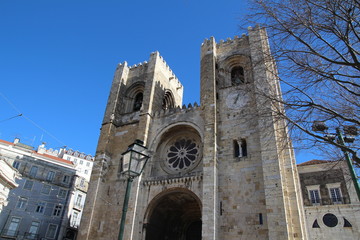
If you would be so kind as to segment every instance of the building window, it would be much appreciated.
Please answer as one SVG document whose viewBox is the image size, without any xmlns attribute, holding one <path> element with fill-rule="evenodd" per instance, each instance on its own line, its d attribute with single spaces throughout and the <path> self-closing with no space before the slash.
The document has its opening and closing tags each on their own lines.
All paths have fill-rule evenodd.
<svg viewBox="0 0 360 240">
<path fill-rule="evenodd" d="M 312 205 L 316 205 L 320 204 L 320 195 L 318 190 L 309 190 L 310 199 L 312 204 Z"/>
<path fill-rule="evenodd" d="M 133 111 L 139 111 L 141 108 L 143 100 L 143 93 L 139 92 L 141 93 L 139 93 L 135 96 L 134 101 Z"/>
<path fill-rule="evenodd" d="M 32 166 L 29 174 L 31 177 L 35 178 L 38 170 L 38 167 L 36 166 Z"/>
<path fill-rule="evenodd" d="M 170 91 L 166 91 L 166 92 L 163 98 L 162 108 L 165 110 L 167 109 L 174 108 L 175 104 L 174 105 L 174 100 L 171 92 Z"/>
<path fill-rule="evenodd" d="M 70 176 L 66 175 L 64 175 L 63 178 L 63 183 L 67 183 L 65 184 L 69 183 L 70 180 Z"/>
<path fill-rule="evenodd" d="M 320 205 L 321 203 L 320 186 L 321 185 L 312 185 L 310 186 L 306 186 L 308 193 L 310 204 L 308 205 Z"/>
<path fill-rule="evenodd" d="M 80 186 L 83 187 L 84 187 L 85 181 L 85 179 L 83 177 L 80 182 Z"/>
<path fill-rule="evenodd" d="M 33 181 L 30 180 L 26 180 L 26 181 L 23 188 L 27 190 L 30 190 L 31 192 L 33 185 Z"/>
<path fill-rule="evenodd" d="M 234 157 L 243 157 L 247 156 L 247 147 L 246 140 L 244 139 L 240 139 L 240 141 L 236 140 L 233 141 L 234 149 Z"/>
<path fill-rule="evenodd" d="M 244 71 L 243 67 L 239 66 L 238 67 L 234 67 L 231 71 L 231 79 L 232 85 L 237 85 L 245 83 Z"/>
<path fill-rule="evenodd" d="M 243 157 L 247 156 L 247 144 L 245 139 L 241 139 L 240 141 L 241 157 Z"/>
<path fill-rule="evenodd" d="M 80 160 L 80 165 L 83 165 L 83 160 Z"/>
<path fill-rule="evenodd" d="M 67 194 L 67 190 L 60 188 L 59 191 L 58 197 L 61 198 L 65 198 Z"/>
<path fill-rule="evenodd" d="M 51 186 L 46 184 L 44 184 L 41 191 L 42 194 L 47 194 L 48 195 L 49 194 L 51 190 Z"/>
<path fill-rule="evenodd" d="M 326 184 L 326 188 L 328 189 L 330 198 L 332 203 L 335 204 L 339 204 L 343 203 L 343 200 L 340 187 L 340 182 L 336 183 L 330 183 Z"/>
<path fill-rule="evenodd" d="M 73 161 L 76 165 L 77 162 L 77 159 L 75 157 Z"/>
<path fill-rule="evenodd" d="M 40 224 L 41 223 L 33 221 L 31 224 L 30 229 L 29 227 L 29 232 L 24 234 L 26 235 L 26 239 L 37 239 L 37 235 Z"/>
<path fill-rule="evenodd" d="M 80 212 L 74 211 L 72 216 L 71 219 L 71 225 L 72 227 L 76 227 L 78 225 L 78 221 L 79 213 Z"/>
<path fill-rule="evenodd" d="M 323 220 L 324 224 L 328 227 L 335 227 L 338 223 L 338 219 L 334 214 L 328 213 L 323 216 Z"/>
<path fill-rule="evenodd" d="M 20 197 L 16 206 L 16 208 L 21 209 L 25 209 L 27 202 L 28 201 L 27 198 L 21 197 Z"/>
<path fill-rule="evenodd" d="M 263 225 L 263 217 L 262 213 L 259 213 L 259 224 L 262 225 Z"/>
<path fill-rule="evenodd" d="M 88 167 L 90 167 L 90 162 L 87 162 L 86 165 Z"/>
<path fill-rule="evenodd" d="M 5 235 L 8 236 L 17 236 L 17 232 L 21 219 L 17 217 L 12 217 L 9 224 L 7 229 L 5 231 Z"/>
<path fill-rule="evenodd" d="M 166 153 L 167 154 L 166 163 L 169 167 L 170 168 L 175 171 L 180 171 L 188 169 L 194 166 L 195 166 L 199 159 L 199 146 L 196 141 L 196 140 L 191 138 L 183 137 L 170 142 L 171 144 L 168 149 Z"/>
<path fill-rule="evenodd" d="M 47 175 L 46 180 L 51 182 L 52 181 L 53 181 L 55 176 L 55 172 L 51 171 L 49 171 Z"/>
<path fill-rule="evenodd" d="M 87 170 L 83 171 L 86 173 L 84 174 L 88 174 L 89 171 Z"/>
<path fill-rule="evenodd" d="M 53 216 L 60 216 L 61 214 L 62 209 L 62 205 L 56 205 L 54 208 L 53 212 Z"/>
<path fill-rule="evenodd" d="M 348 227 L 351 228 L 352 226 L 352 224 L 345 218 L 343 218 L 344 222 L 344 227 Z"/>
<path fill-rule="evenodd" d="M 332 203 L 336 204 L 340 204 L 342 203 L 342 199 L 340 191 L 340 188 L 331 188 L 329 189 Z"/>
<path fill-rule="evenodd" d="M 76 199 L 75 204 L 75 205 L 79 207 L 81 207 L 82 201 L 82 195 L 80 194 L 79 193 Z"/>
<path fill-rule="evenodd" d="M 44 213 L 45 208 L 46 204 L 45 202 L 39 202 L 36 207 L 35 212 L 43 214 L 41 213 Z"/>
<path fill-rule="evenodd" d="M 240 155 L 240 148 L 239 144 L 237 140 L 235 140 L 233 141 L 234 151 L 234 157 L 239 157 Z"/>
<path fill-rule="evenodd" d="M 67 159 L 69 162 L 71 159 L 71 157 L 68 156 Z"/>
<path fill-rule="evenodd" d="M 316 219 L 313 223 L 312 228 L 320 228 L 320 225 L 319 227 L 318 223 Z"/>
<path fill-rule="evenodd" d="M 17 169 L 19 169 L 20 165 L 20 162 L 16 161 L 14 161 L 12 166 Z"/>
<path fill-rule="evenodd" d="M 55 238 L 56 233 L 57 229 L 57 225 L 53 224 L 49 224 L 48 227 L 46 234 L 46 238 L 53 239 Z"/>
</svg>

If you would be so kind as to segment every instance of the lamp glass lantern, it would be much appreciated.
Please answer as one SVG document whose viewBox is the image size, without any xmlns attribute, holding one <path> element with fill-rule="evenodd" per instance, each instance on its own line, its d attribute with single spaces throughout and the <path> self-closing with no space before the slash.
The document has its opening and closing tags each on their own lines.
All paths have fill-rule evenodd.
<svg viewBox="0 0 360 240">
<path fill-rule="evenodd" d="M 123 165 L 122 172 L 120 172 L 129 178 L 134 178 L 140 175 L 141 175 L 142 172 L 149 158 L 148 151 L 141 140 L 136 140 L 133 144 L 129 145 L 128 149 L 123 153 L 122 152 L 123 158 Z"/>
</svg>

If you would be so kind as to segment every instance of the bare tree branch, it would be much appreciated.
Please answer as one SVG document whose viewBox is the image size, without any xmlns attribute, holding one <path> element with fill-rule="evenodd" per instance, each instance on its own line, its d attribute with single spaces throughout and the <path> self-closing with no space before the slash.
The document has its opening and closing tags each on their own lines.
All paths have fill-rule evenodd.
<svg viewBox="0 0 360 240">
<path fill-rule="evenodd" d="M 331 140 L 322 134 L 315 133 L 312 129 L 312 121 L 326 121 L 332 129 L 349 125 L 360 129 L 360 6 L 360 0 L 300 0 L 296 1 L 288 0 L 252 0 L 253 13 L 247 16 L 247 24 L 261 23 L 267 29 L 272 48 L 272 54 L 279 69 L 280 75 L 271 67 L 267 70 L 279 79 L 284 90 L 282 99 L 278 93 L 258 93 L 263 95 L 273 102 L 273 110 L 275 115 L 282 119 L 286 119 L 293 136 L 298 140 L 327 151 L 328 147 L 349 152 L 359 166 L 360 160 L 358 154 L 360 147 L 359 138 L 349 145 L 345 146 Z"/>
</svg>

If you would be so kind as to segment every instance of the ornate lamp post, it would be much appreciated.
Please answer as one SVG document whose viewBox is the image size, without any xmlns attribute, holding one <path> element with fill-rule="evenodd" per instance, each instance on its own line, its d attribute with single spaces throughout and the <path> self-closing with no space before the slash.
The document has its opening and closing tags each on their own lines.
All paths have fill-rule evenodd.
<svg viewBox="0 0 360 240">
<path fill-rule="evenodd" d="M 150 156 L 148 155 L 147 148 L 144 146 L 142 141 L 137 139 L 133 144 L 129 145 L 128 149 L 123 153 L 122 152 L 123 158 L 123 164 L 121 173 L 127 177 L 127 184 L 126 191 L 124 199 L 122 214 L 118 239 L 121 240 L 123 239 L 124 229 L 128 204 L 130 193 L 131 188 L 131 184 L 134 178 L 138 177 L 142 172 Z"/>
<path fill-rule="evenodd" d="M 345 134 L 349 135 L 344 137 L 339 127 L 336 128 L 336 133 L 334 133 L 326 134 L 325 137 L 333 142 L 336 138 L 338 144 L 345 147 L 345 143 L 350 143 L 354 142 L 355 138 L 354 136 L 358 135 L 357 128 L 353 126 L 347 126 L 343 129 Z M 359 200 L 360 202 L 360 190 L 359 183 L 356 176 L 355 171 L 353 167 L 352 161 L 350 157 L 348 152 L 346 150 L 342 149 L 343 152 L 345 156 L 345 159 L 347 163 L 351 177 L 353 181 L 354 185 Z M 324 122 L 320 121 L 315 121 L 312 127 L 313 130 L 318 132 L 322 132 L 326 133 L 328 129 L 328 128 Z"/>
</svg>

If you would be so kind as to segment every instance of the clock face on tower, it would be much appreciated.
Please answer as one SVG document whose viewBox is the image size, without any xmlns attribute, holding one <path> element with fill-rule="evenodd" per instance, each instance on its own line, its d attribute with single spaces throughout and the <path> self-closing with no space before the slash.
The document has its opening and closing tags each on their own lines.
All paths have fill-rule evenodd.
<svg viewBox="0 0 360 240">
<path fill-rule="evenodd" d="M 249 98 L 247 94 L 242 92 L 236 91 L 232 92 L 230 92 L 226 99 L 226 104 L 228 108 L 233 109 L 238 109 L 244 107 L 247 103 Z"/>
</svg>

